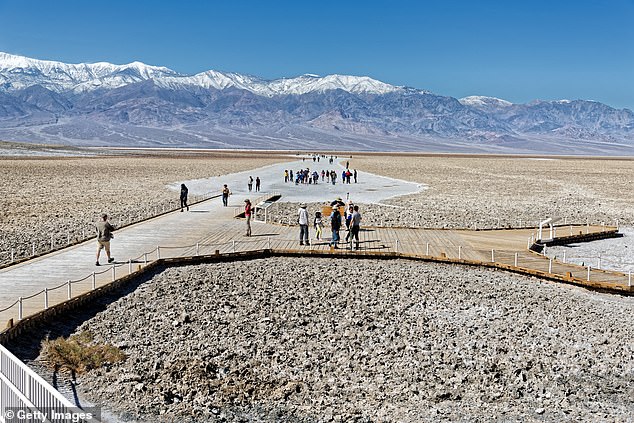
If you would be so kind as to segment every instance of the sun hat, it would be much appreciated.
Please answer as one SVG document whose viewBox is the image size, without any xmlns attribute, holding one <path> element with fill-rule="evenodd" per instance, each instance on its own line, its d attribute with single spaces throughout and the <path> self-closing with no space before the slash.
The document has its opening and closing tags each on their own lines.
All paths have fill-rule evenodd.
<svg viewBox="0 0 634 423">
<path fill-rule="evenodd" d="M 307 207 L 306 203 L 301 202 L 299 206 L 302 208 L 306 208 Z"/>
</svg>

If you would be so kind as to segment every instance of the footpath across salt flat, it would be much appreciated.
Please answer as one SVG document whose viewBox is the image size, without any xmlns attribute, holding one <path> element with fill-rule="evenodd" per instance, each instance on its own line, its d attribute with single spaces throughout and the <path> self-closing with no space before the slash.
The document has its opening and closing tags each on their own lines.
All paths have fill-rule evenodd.
<svg viewBox="0 0 634 423">
<path fill-rule="evenodd" d="M 275 164 L 251 170 L 220 176 L 203 179 L 184 181 L 191 194 L 202 194 L 210 191 L 220 193 L 223 184 L 227 184 L 232 193 L 257 198 L 259 194 L 255 190 L 255 182 L 252 193 L 248 191 L 247 184 L 250 176 L 261 179 L 261 192 L 278 192 L 282 194 L 281 202 L 329 202 L 338 197 L 362 203 L 379 203 L 389 198 L 420 192 L 426 189 L 426 185 L 381 176 L 365 172 L 358 171 L 358 182 L 354 183 L 352 178 L 350 184 L 342 183 L 342 171 L 346 168 L 339 163 L 345 163 L 345 159 L 338 159 L 332 164 L 328 164 L 328 159 L 323 159 L 319 162 L 313 162 L 312 157 L 307 159 Z M 311 173 L 315 170 L 320 174 L 322 169 L 327 171 L 335 170 L 337 174 L 336 185 L 319 180 L 319 184 L 297 184 L 284 182 L 284 170 L 292 170 L 295 176 L 297 170 L 309 168 Z M 174 191 L 180 190 L 180 183 L 176 183 L 169 186 Z"/>
</svg>

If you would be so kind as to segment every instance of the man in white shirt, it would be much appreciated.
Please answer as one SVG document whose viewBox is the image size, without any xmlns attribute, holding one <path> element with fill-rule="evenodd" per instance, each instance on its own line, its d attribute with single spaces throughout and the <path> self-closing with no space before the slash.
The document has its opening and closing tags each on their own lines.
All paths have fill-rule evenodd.
<svg viewBox="0 0 634 423">
<path fill-rule="evenodd" d="M 306 207 L 308 206 L 304 203 L 301 203 L 298 212 L 298 222 L 300 226 L 300 245 L 310 245 L 308 235 L 308 226 L 309 222 L 308 213 Z"/>
</svg>

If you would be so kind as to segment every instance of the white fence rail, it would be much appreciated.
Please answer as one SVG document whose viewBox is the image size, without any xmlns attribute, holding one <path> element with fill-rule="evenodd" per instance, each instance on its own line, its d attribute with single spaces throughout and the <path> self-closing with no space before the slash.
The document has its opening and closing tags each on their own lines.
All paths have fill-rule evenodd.
<svg viewBox="0 0 634 423">
<path fill-rule="evenodd" d="M 42 421 L 41 417 L 30 420 L 26 419 L 19 419 L 18 410 L 30 412 L 40 412 L 39 416 L 47 416 L 47 422 L 64 422 L 68 421 L 65 416 L 72 414 L 77 415 L 78 408 L 25 364 L 0 344 L 0 422 L 4 423 L 13 414 L 17 421 Z"/>
</svg>

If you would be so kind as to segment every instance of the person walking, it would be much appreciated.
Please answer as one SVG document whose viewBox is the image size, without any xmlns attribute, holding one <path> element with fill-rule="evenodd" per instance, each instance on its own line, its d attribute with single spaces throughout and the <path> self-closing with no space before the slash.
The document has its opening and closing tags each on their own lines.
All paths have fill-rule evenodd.
<svg viewBox="0 0 634 423">
<path fill-rule="evenodd" d="M 227 185 L 228 184 L 224 184 L 222 192 L 222 198 L 223 206 L 227 207 L 228 205 L 228 199 L 231 193 Z"/>
<path fill-rule="evenodd" d="M 347 233 L 345 239 L 346 243 L 350 240 L 351 236 L 351 226 L 353 210 L 353 203 L 352 205 L 351 201 L 344 211 L 344 220 L 346 228 Z"/>
<path fill-rule="evenodd" d="M 287 183 L 288 183 L 289 179 L 289 175 L 288 170 L 285 170 L 284 173 L 284 182 Z"/>
<path fill-rule="evenodd" d="M 257 176 L 255 182 L 255 188 L 256 192 L 259 192 L 260 190 L 260 184 L 261 182 L 259 176 Z"/>
<path fill-rule="evenodd" d="M 357 171 L 355 168 L 353 174 L 354 180 L 355 185 L 357 182 Z"/>
<path fill-rule="evenodd" d="M 338 205 L 334 205 L 332 208 L 332 212 L 330 216 L 331 227 L 332 235 L 332 239 L 330 244 L 334 249 L 338 249 L 337 244 L 339 240 L 339 232 L 341 225 L 341 216 Z"/>
<path fill-rule="evenodd" d="M 251 192 L 252 190 L 253 184 L 253 180 L 252 176 L 249 176 L 248 185 L 248 191 Z"/>
<path fill-rule="evenodd" d="M 181 208 L 181 212 L 183 212 L 183 208 L 185 207 L 187 211 L 189 211 L 189 207 L 187 203 L 188 191 L 188 189 L 184 183 L 182 185 L 181 183 L 180 200 Z"/>
<path fill-rule="evenodd" d="M 362 217 L 359 211 L 359 205 L 354 205 L 351 221 L 351 236 L 350 240 L 351 244 L 353 239 L 355 240 L 355 250 L 359 250 L 359 240 L 360 224 Z"/>
<path fill-rule="evenodd" d="M 98 232 L 97 239 L 98 246 L 96 254 L 96 266 L 101 266 L 99 261 L 101 250 L 104 249 L 106 254 L 108 263 L 112 263 L 115 259 L 111 256 L 110 247 L 110 240 L 114 238 L 112 233 L 115 229 L 108 221 L 108 217 L 105 213 L 101 217 L 103 219 L 96 224 L 97 234 Z"/>
<path fill-rule="evenodd" d="M 245 199 L 244 201 L 245 203 L 245 207 L 244 212 L 246 220 L 246 225 L 247 227 L 245 236 L 250 237 L 251 235 L 251 225 L 252 207 L 251 203 L 249 199 Z"/>
<path fill-rule="evenodd" d="M 300 228 L 300 245 L 310 245 L 309 241 L 308 230 L 309 219 L 308 217 L 307 206 L 305 203 L 301 203 L 298 212 L 298 221 Z"/>
</svg>

